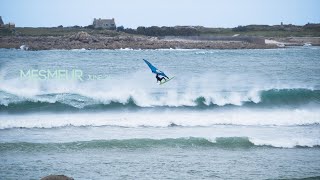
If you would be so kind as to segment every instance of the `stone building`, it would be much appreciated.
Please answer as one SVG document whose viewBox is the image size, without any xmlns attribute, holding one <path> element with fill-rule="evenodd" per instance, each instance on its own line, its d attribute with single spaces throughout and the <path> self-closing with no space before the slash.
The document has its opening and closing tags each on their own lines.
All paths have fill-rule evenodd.
<svg viewBox="0 0 320 180">
<path fill-rule="evenodd" d="M 4 24 L 4 23 L 1 16 L 0 17 L 0 28 L 5 28 L 14 29 L 15 28 L 15 24 L 14 23 L 10 23 L 10 21 L 8 24 Z"/>
<path fill-rule="evenodd" d="M 94 28 L 112 29 L 116 29 L 116 26 L 114 18 L 110 19 L 103 19 L 99 18 L 99 19 L 94 18 L 93 25 Z"/>
</svg>

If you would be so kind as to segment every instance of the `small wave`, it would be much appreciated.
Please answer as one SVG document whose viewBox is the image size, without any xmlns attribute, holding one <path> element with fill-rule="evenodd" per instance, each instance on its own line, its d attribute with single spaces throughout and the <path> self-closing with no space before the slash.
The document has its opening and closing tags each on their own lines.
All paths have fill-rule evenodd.
<svg viewBox="0 0 320 180">
<path fill-rule="evenodd" d="M 88 49 L 82 48 L 80 49 L 71 49 L 71 51 L 86 51 Z"/>
<path fill-rule="evenodd" d="M 274 179 L 272 180 L 319 180 L 320 178 L 320 176 L 308 176 L 310 177 L 296 178 L 288 178 Z"/>
<path fill-rule="evenodd" d="M 212 140 L 204 138 L 189 137 L 187 138 L 183 138 L 151 139 L 127 139 L 117 140 L 119 139 L 105 140 L 81 141 L 77 142 L 55 143 L 32 143 L 28 142 L 0 143 L 0 152 L 7 151 L 60 151 L 73 150 L 96 149 L 129 149 L 152 148 L 217 148 L 231 149 L 235 148 L 252 148 L 256 147 L 277 148 L 302 148 L 300 147 L 318 148 L 319 144 L 306 146 L 307 145 L 301 146 L 298 145 L 289 147 L 284 144 L 283 146 L 274 146 L 271 144 L 257 144 L 253 142 L 247 137 L 218 137 Z"/>
</svg>

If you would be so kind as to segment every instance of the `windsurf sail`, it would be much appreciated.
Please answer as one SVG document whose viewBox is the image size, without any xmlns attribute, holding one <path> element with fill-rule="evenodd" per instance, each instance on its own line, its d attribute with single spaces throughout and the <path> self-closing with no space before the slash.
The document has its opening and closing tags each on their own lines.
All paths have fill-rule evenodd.
<svg viewBox="0 0 320 180">
<path fill-rule="evenodd" d="M 143 59 L 150 69 L 151 69 L 152 73 L 157 74 L 161 76 L 163 76 L 169 78 L 165 73 L 158 69 L 154 66 L 148 61 L 144 59 Z"/>
</svg>

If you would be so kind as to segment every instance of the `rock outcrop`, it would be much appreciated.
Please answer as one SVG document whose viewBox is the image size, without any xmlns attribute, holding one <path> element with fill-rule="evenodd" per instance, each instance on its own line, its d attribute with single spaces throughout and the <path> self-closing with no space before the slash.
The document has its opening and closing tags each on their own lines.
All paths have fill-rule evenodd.
<svg viewBox="0 0 320 180">
<path fill-rule="evenodd" d="M 73 178 L 65 176 L 66 175 L 51 175 L 41 178 L 41 180 L 75 180 Z"/>
<path fill-rule="evenodd" d="M 79 41 L 85 43 L 98 42 L 98 39 L 93 36 L 90 35 L 86 32 L 80 31 L 82 32 L 78 32 L 78 33 L 73 35 L 69 38 L 71 42 L 72 41 Z"/>
<path fill-rule="evenodd" d="M 14 48 L 19 49 L 23 45 L 27 45 L 29 50 L 69 49 L 119 49 L 123 48 L 138 49 L 177 49 L 175 48 L 184 49 L 259 49 L 276 48 L 276 45 L 252 42 L 244 40 L 232 41 L 234 40 L 197 40 L 175 39 L 167 40 L 169 39 L 160 39 L 156 37 L 152 37 L 133 35 L 117 35 L 113 37 L 96 34 L 92 35 L 86 32 L 81 31 L 70 36 L 10 36 L 0 37 L 0 48 Z"/>
</svg>

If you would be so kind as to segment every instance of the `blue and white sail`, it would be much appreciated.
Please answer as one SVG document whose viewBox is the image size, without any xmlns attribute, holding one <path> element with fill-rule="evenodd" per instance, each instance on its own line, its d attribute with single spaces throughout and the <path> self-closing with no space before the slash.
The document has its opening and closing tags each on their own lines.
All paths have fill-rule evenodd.
<svg viewBox="0 0 320 180">
<path fill-rule="evenodd" d="M 158 69 L 154 66 L 148 61 L 144 59 L 143 59 L 147 65 L 148 65 L 152 72 L 153 73 L 157 74 L 161 76 L 163 76 L 169 78 L 165 73 Z"/>
</svg>

